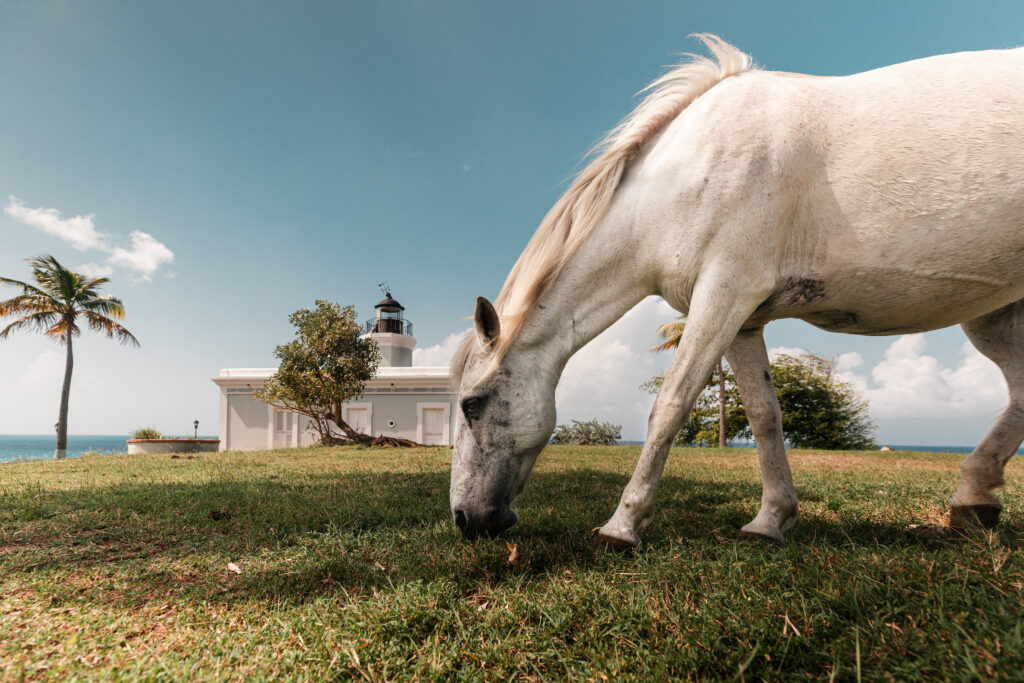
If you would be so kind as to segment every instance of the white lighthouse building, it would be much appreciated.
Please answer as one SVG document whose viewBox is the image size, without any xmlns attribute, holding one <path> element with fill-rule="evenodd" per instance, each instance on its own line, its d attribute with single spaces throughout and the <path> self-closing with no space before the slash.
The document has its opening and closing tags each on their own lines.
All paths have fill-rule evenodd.
<svg viewBox="0 0 1024 683">
<path fill-rule="evenodd" d="M 415 367 L 411 364 L 415 342 L 412 322 L 405 319 L 403 306 L 387 292 L 385 298 L 375 306 L 376 316 L 365 324 L 366 335 L 378 344 L 381 360 L 376 376 L 368 382 L 359 398 L 343 405 L 343 418 L 353 429 L 374 436 L 383 435 L 407 439 L 428 445 L 451 445 L 454 428 L 453 397 L 449 367 Z M 316 432 L 309 429 L 310 419 L 296 413 L 278 410 L 255 399 L 254 394 L 277 368 L 232 368 L 223 370 L 211 380 L 219 387 L 220 403 L 218 430 L 221 450 L 246 450 L 308 446 L 316 442 Z"/>
</svg>

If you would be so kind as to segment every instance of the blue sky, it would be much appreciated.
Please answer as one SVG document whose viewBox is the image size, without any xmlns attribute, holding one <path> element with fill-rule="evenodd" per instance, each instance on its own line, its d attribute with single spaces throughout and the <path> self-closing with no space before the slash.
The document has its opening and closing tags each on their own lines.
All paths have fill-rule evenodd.
<svg viewBox="0 0 1024 683">
<path fill-rule="evenodd" d="M 111 269 L 111 291 L 121 296 L 142 349 L 123 349 L 86 334 L 79 345 L 71 410 L 71 433 L 118 433 L 147 424 L 182 433 L 197 417 L 208 433 L 216 427 L 217 391 L 208 378 L 223 367 L 270 367 L 273 347 L 291 337 L 286 315 L 320 297 L 354 305 L 368 318 L 385 279 L 414 322 L 423 362 L 442 359 L 478 294 L 494 297 L 511 265 L 589 146 L 636 104 L 632 95 L 684 52 L 699 47 L 686 34 L 715 31 L 772 69 L 836 75 L 943 52 L 1024 44 L 1024 4 L 1013 2 L 641 2 L 86 3 L 10 1 L 0 4 L 0 203 L 13 210 L 0 213 L 0 275 L 25 278 L 24 257 L 50 252 L 69 266 Z M 795 321 L 769 326 L 769 346 L 799 348 L 844 358 L 844 368 L 878 405 L 879 439 L 897 443 L 971 444 L 1002 406 L 991 370 L 963 352 L 964 335 L 955 328 L 904 341 L 829 334 Z M 664 366 L 665 359 L 646 356 L 653 326 L 671 314 L 650 300 L 573 364 L 559 395 L 560 418 L 597 416 L 626 424 L 626 438 L 642 438 L 648 398 L 636 390 L 640 379 Z M 55 419 L 62 364 L 56 344 L 28 335 L 0 343 L 0 433 L 48 433 Z M 61 239 L 39 208 L 91 223 L 94 242 Z M 897 392 L 896 379 L 906 380 L 918 393 Z"/>
</svg>

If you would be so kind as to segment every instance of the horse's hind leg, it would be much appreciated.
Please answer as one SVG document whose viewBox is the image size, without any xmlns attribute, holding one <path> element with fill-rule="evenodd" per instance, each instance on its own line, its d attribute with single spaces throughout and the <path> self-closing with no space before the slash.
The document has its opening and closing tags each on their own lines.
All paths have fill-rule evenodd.
<svg viewBox="0 0 1024 683">
<path fill-rule="evenodd" d="M 1024 437 L 1024 301 L 1019 301 L 982 317 L 964 323 L 962 327 L 973 344 L 980 352 L 997 364 L 1003 373 L 1009 388 L 1009 404 L 989 431 L 967 459 L 961 464 L 961 480 L 957 491 L 952 500 L 950 526 L 959 527 L 976 524 L 992 528 L 997 522 L 1003 504 L 991 492 L 1004 484 L 1003 472 L 1006 463 L 1018 449 Z"/>
<path fill-rule="evenodd" d="M 763 328 L 740 332 L 726 353 L 726 357 L 735 374 L 745 410 L 757 444 L 763 489 L 761 507 L 756 517 L 741 530 L 740 538 L 763 538 L 784 542 L 784 531 L 792 525 L 797 516 L 797 499 L 787 458 L 781 424 L 781 414 L 777 397 L 770 373 L 770 366 L 763 336 Z"/>
</svg>

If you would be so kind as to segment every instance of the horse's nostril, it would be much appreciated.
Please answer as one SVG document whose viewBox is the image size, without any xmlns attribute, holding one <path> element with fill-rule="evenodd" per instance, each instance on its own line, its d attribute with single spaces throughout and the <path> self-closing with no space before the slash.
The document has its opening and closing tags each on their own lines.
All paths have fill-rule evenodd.
<svg viewBox="0 0 1024 683">
<path fill-rule="evenodd" d="M 454 513 L 454 520 L 456 525 L 460 531 L 465 531 L 468 523 L 467 517 L 465 513 L 461 510 L 455 510 Z"/>
</svg>

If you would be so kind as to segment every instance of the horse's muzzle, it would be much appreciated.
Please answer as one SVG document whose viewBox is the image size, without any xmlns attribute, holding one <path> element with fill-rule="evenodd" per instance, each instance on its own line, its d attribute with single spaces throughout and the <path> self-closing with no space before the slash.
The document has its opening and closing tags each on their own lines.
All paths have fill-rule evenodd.
<svg viewBox="0 0 1024 683">
<path fill-rule="evenodd" d="M 453 509 L 453 520 L 465 539 L 472 541 L 483 535 L 494 537 L 517 523 L 519 517 L 508 505 L 478 514 L 474 514 L 462 509 Z"/>
</svg>

